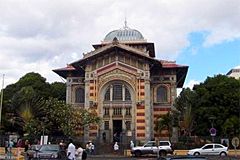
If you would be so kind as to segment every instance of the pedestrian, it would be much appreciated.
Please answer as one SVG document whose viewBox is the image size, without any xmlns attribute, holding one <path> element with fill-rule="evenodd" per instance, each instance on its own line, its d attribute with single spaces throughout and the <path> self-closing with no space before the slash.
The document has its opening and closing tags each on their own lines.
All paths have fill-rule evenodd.
<svg viewBox="0 0 240 160">
<path fill-rule="evenodd" d="M 93 155 L 95 152 L 95 146 L 92 142 L 90 146 L 91 152 Z"/>
<path fill-rule="evenodd" d="M 132 140 L 130 142 L 130 147 L 131 151 L 134 146 L 134 144 Z"/>
<path fill-rule="evenodd" d="M 117 153 L 119 149 L 119 146 L 117 142 L 116 141 L 114 145 L 113 149 L 114 147 L 114 152 Z"/>
<path fill-rule="evenodd" d="M 12 153 L 12 149 L 14 144 L 12 140 L 9 140 L 8 153 L 9 154 L 7 154 L 9 159 L 11 159 L 13 154 Z"/>
<path fill-rule="evenodd" d="M 89 153 L 92 154 L 92 145 L 93 145 L 91 141 L 88 146 Z"/>
<path fill-rule="evenodd" d="M 83 149 L 79 144 L 79 146 L 76 151 L 75 156 L 76 156 L 76 160 L 82 160 L 83 150 Z"/>
<path fill-rule="evenodd" d="M 28 140 L 25 140 L 24 145 L 24 151 L 27 152 L 28 148 L 29 150 L 30 145 Z"/>
<path fill-rule="evenodd" d="M 87 154 L 86 150 L 83 150 L 82 156 L 82 160 L 86 160 L 87 158 Z"/>
<path fill-rule="evenodd" d="M 75 152 L 76 148 L 74 144 L 73 145 L 73 140 L 71 139 L 69 139 L 69 144 L 67 150 L 67 156 L 68 160 L 75 160 Z"/>
<path fill-rule="evenodd" d="M 90 142 L 87 142 L 85 148 L 86 146 L 86 151 L 89 155 L 89 152 L 90 154 L 89 147 Z"/>
<path fill-rule="evenodd" d="M 61 150 L 64 150 L 65 149 L 65 145 L 63 140 L 60 140 L 60 141 L 59 145 Z"/>
<path fill-rule="evenodd" d="M 9 143 L 7 139 L 5 142 L 5 154 L 7 154 L 8 150 Z"/>
</svg>

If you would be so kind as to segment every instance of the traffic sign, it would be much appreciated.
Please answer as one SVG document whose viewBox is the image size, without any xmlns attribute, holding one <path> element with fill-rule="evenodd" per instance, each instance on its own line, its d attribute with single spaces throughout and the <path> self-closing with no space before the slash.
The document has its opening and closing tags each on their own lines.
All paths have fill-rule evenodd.
<svg viewBox="0 0 240 160">
<path fill-rule="evenodd" d="M 238 137 L 234 137 L 232 140 L 232 144 L 236 149 L 239 145 L 239 138 Z"/>
<path fill-rule="evenodd" d="M 212 136 L 216 136 L 216 129 L 215 128 L 211 128 L 209 131 L 211 135 Z"/>
</svg>

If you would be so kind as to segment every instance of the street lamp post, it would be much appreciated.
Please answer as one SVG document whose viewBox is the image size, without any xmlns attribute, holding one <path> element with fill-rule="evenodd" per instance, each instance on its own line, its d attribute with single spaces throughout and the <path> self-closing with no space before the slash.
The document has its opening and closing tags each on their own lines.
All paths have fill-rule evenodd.
<svg viewBox="0 0 240 160">
<path fill-rule="evenodd" d="M 216 136 L 216 130 L 213 125 L 214 123 L 214 119 L 215 121 L 216 117 L 212 116 L 210 117 L 209 118 L 209 119 L 211 123 L 211 129 L 209 130 L 210 132 L 211 137 L 212 135 L 212 141 L 214 144 L 214 136 Z"/>
</svg>

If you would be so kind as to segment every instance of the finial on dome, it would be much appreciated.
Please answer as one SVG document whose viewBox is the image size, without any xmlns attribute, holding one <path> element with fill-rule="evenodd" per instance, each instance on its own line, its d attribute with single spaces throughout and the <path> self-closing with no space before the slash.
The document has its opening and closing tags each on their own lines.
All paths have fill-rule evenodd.
<svg viewBox="0 0 240 160">
<path fill-rule="evenodd" d="M 126 16 L 125 18 L 124 25 L 124 29 L 127 29 L 128 28 L 127 23 Z"/>
<path fill-rule="evenodd" d="M 113 42 L 112 40 L 112 44 L 116 45 L 120 43 L 119 42 L 117 38 L 118 37 L 114 37 Z"/>
</svg>

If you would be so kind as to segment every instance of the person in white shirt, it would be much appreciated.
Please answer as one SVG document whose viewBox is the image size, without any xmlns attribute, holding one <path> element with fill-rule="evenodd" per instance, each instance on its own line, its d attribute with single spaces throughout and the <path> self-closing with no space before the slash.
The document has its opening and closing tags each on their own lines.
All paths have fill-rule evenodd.
<svg viewBox="0 0 240 160">
<path fill-rule="evenodd" d="M 132 140 L 130 142 L 130 148 L 131 150 L 134 146 L 134 144 Z"/>
<path fill-rule="evenodd" d="M 69 139 L 69 144 L 67 150 L 67 154 L 68 160 L 75 160 L 75 155 L 76 149 L 74 143 L 73 145 L 73 140 L 71 139 Z"/>
<path fill-rule="evenodd" d="M 114 149 L 115 154 L 119 149 L 119 146 L 117 142 L 115 142 L 114 147 L 113 146 Z"/>
<path fill-rule="evenodd" d="M 80 146 L 79 146 L 76 151 L 75 156 L 76 156 L 76 160 L 82 160 L 83 148 Z"/>
</svg>

